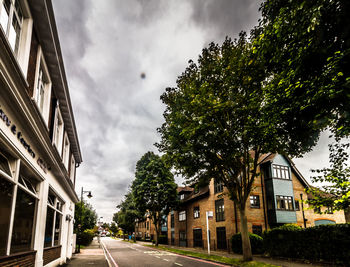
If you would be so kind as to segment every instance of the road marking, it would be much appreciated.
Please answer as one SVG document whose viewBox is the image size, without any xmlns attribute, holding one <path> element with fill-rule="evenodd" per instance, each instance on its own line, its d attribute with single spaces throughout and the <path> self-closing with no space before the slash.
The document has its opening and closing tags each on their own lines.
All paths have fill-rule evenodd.
<svg viewBox="0 0 350 267">
<path fill-rule="evenodd" d="M 182 264 L 178 263 L 175 262 L 176 265 L 183 266 Z"/>
<path fill-rule="evenodd" d="M 165 261 L 170 261 L 167 259 L 162 259 Z"/>
<path fill-rule="evenodd" d="M 155 257 L 160 259 L 160 257 L 159 256 L 155 256 Z"/>
<path fill-rule="evenodd" d="M 114 265 L 114 267 L 119 267 L 118 265 L 113 258 L 105 245 L 101 240 L 102 248 L 105 249 L 103 250 L 107 252 Z M 110 263 L 106 254 L 105 256 L 110 266 Z"/>
</svg>

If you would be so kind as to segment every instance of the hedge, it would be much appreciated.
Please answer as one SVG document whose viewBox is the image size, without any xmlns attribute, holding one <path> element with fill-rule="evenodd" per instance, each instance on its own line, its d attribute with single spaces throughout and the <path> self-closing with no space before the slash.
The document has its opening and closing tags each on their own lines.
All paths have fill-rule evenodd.
<svg viewBox="0 0 350 267">
<path fill-rule="evenodd" d="M 258 235 L 250 233 L 249 232 L 249 236 L 251 245 L 252 253 L 255 254 L 259 254 L 263 253 L 263 238 Z M 231 238 L 232 251 L 235 253 L 242 254 L 242 244 L 241 233 L 234 234 Z"/>
<path fill-rule="evenodd" d="M 84 232 L 81 232 L 83 233 L 77 235 L 78 240 L 80 240 L 80 244 L 86 246 L 88 246 L 92 241 L 94 236 L 94 232 L 93 229 L 86 229 L 88 230 L 84 230 Z"/>
<path fill-rule="evenodd" d="M 263 235 L 265 252 L 272 256 L 278 256 L 283 257 L 304 259 L 314 261 L 324 261 L 339 264 L 339 263 L 348 264 L 350 261 L 350 224 L 336 224 L 334 225 L 322 225 L 303 229 L 298 227 L 284 226 L 267 231 Z"/>
</svg>

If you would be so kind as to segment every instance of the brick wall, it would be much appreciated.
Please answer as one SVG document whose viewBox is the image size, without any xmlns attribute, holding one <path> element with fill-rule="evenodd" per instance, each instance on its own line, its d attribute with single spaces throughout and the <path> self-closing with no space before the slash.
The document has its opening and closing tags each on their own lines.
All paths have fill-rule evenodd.
<svg viewBox="0 0 350 267">
<path fill-rule="evenodd" d="M 0 266 L 3 267 L 34 267 L 35 263 L 35 259 L 36 251 L 30 251 L 28 252 L 22 253 L 18 253 L 8 256 L 0 257 Z"/>
<path fill-rule="evenodd" d="M 54 247 L 46 248 L 44 249 L 43 258 L 43 265 L 45 265 L 54 260 L 60 258 L 61 252 L 61 246 L 58 246 Z"/>
</svg>

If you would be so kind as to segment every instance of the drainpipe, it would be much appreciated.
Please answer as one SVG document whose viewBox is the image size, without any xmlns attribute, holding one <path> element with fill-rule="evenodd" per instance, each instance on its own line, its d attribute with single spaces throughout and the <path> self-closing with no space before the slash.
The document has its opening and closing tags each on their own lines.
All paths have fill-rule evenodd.
<svg viewBox="0 0 350 267">
<path fill-rule="evenodd" d="M 303 220 L 304 224 L 304 228 L 306 228 L 306 223 L 307 219 L 305 219 L 304 209 L 303 204 L 303 194 L 300 194 L 301 201 L 302 211 Z"/>
<path fill-rule="evenodd" d="M 261 173 L 261 178 L 262 194 L 262 200 L 263 208 L 264 216 L 265 228 L 266 232 L 268 230 L 267 227 L 266 209 L 265 202 L 265 198 L 264 183 L 263 175 Z"/>
<path fill-rule="evenodd" d="M 238 227 L 237 223 L 238 225 L 237 214 L 236 204 L 234 201 L 234 208 L 235 222 L 235 230 L 237 234 L 238 232 Z"/>
</svg>

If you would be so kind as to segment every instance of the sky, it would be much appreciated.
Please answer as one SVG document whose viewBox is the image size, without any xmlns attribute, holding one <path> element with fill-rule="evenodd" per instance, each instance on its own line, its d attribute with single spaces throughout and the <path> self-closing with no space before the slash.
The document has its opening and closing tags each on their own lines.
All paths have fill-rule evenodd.
<svg viewBox="0 0 350 267">
<path fill-rule="evenodd" d="M 76 190 L 79 197 L 81 188 L 92 191 L 93 198 L 87 200 L 95 209 L 102 221 L 111 223 L 113 214 L 117 211 L 116 207 L 127 192 L 134 175 L 136 163 L 146 151 L 157 151 L 153 144 L 161 140 L 156 130 L 163 122 L 163 114 L 165 107 L 160 100 L 160 95 L 169 87 L 175 86 L 177 77 L 185 70 L 190 59 L 196 61 L 203 48 L 213 41 L 221 44 L 226 36 L 236 38 L 241 30 L 249 31 L 258 22 L 260 1 L 255 0 L 99 0 L 54 0 L 53 5 L 75 118 L 84 163 L 77 169 Z M 294 159 L 294 163 L 305 178 L 311 177 L 310 169 L 325 167 L 328 161 L 328 134 L 324 133 L 321 137 L 318 145 L 301 159 Z M 177 178 L 177 183 L 182 183 L 181 178 Z M 141 78 L 141 73 L 145 73 L 145 78 Z"/>
</svg>

